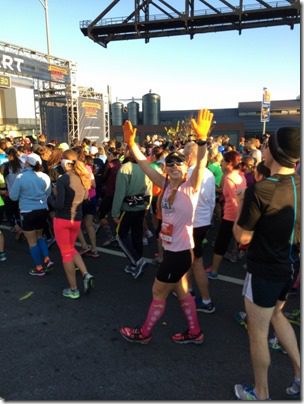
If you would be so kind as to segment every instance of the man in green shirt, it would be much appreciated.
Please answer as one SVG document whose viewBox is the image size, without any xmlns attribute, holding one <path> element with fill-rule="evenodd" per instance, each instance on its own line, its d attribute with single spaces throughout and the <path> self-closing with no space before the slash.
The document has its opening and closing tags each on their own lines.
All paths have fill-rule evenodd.
<svg viewBox="0 0 304 404">
<path fill-rule="evenodd" d="M 136 279 L 142 272 L 146 262 L 143 258 L 143 224 L 146 210 L 150 206 L 152 191 L 152 183 L 144 173 L 135 160 L 127 151 L 128 155 L 126 160 L 122 165 L 117 173 L 114 197 L 112 207 L 112 216 L 114 221 L 117 225 L 116 232 L 116 238 L 119 245 L 131 263 L 125 267 L 125 272 L 130 273 Z M 130 244 L 128 235 L 131 230 L 131 242 Z"/>
</svg>

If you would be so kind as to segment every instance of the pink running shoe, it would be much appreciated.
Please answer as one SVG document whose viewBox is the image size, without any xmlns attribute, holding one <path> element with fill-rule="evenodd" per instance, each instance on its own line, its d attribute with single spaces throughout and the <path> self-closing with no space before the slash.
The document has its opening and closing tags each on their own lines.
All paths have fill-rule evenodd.
<svg viewBox="0 0 304 404">
<path fill-rule="evenodd" d="M 149 343 L 152 338 L 152 336 L 144 336 L 142 333 L 142 329 L 140 328 L 134 328 L 126 327 L 122 327 L 120 330 L 120 332 L 123 338 L 125 339 L 129 342 L 133 342 L 142 344 L 146 344 Z"/>
<path fill-rule="evenodd" d="M 190 333 L 188 329 L 186 332 L 182 333 L 178 333 L 172 336 L 171 338 L 173 342 L 180 344 L 186 344 L 190 343 L 197 344 L 202 344 L 204 340 L 204 336 L 201 332 L 196 335 Z"/>
</svg>

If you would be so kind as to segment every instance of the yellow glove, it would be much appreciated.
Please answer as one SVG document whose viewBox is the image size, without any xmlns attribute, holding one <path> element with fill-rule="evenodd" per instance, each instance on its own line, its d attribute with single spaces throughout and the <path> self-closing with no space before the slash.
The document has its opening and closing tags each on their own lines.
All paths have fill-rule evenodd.
<svg viewBox="0 0 304 404">
<path fill-rule="evenodd" d="M 130 148 L 135 144 L 135 140 L 137 128 L 133 128 L 131 121 L 127 120 L 126 120 L 123 125 L 123 129 L 124 141 Z"/>
<path fill-rule="evenodd" d="M 213 113 L 211 112 L 207 109 L 202 109 L 200 110 L 199 110 L 197 119 L 196 121 L 193 117 L 191 120 L 192 127 L 194 130 L 196 134 L 197 140 L 201 140 L 204 141 L 206 140 L 212 124 L 213 118 Z"/>
</svg>

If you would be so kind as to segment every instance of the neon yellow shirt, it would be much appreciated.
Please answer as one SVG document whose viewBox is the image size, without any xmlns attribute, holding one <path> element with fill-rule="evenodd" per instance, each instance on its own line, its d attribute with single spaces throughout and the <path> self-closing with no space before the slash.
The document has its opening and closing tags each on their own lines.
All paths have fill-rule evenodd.
<svg viewBox="0 0 304 404">
<path fill-rule="evenodd" d="M 0 173 L 0 189 L 5 187 L 5 180 L 3 174 Z M 1 195 L 0 196 L 0 207 L 5 205 L 4 201 Z"/>
</svg>

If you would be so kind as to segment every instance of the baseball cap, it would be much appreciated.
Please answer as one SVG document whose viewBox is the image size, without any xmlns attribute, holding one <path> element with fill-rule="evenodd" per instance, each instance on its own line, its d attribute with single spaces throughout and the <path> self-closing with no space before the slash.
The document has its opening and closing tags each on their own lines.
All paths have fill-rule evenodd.
<svg viewBox="0 0 304 404">
<path fill-rule="evenodd" d="M 25 161 L 33 167 L 35 167 L 37 163 L 42 164 L 42 161 L 39 155 L 35 153 L 31 153 L 27 155 Z"/>
<path fill-rule="evenodd" d="M 96 155 L 98 152 L 98 148 L 95 146 L 91 146 L 90 149 L 90 154 L 92 155 Z"/>
<path fill-rule="evenodd" d="M 61 143 L 60 143 L 58 147 L 60 149 L 63 151 L 65 151 L 69 149 L 69 145 L 65 142 Z"/>
</svg>

